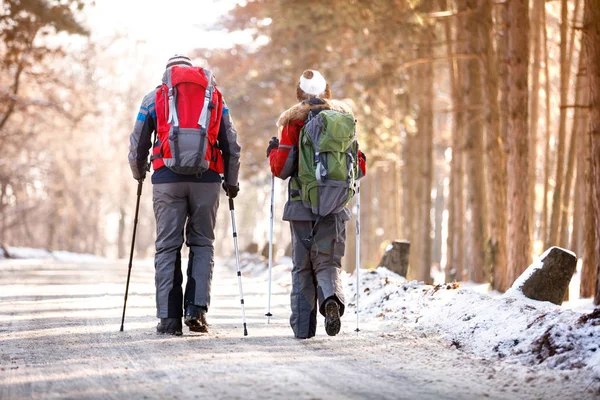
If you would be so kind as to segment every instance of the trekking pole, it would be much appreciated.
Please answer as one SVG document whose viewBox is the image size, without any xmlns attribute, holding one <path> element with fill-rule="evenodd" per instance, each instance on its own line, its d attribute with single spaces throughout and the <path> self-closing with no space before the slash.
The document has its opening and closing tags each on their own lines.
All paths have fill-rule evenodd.
<svg viewBox="0 0 600 400">
<path fill-rule="evenodd" d="M 234 245 L 235 249 L 236 260 L 237 272 L 238 283 L 240 295 L 240 300 L 242 311 L 243 324 L 244 336 L 248 336 L 246 325 L 246 320 L 244 304 L 243 291 L 241 278 L 240 263 L 237 236 L 234 207 L 234 203 L 233 199 L 229 196 L 229 206 L 231 214 L 233 234 Z"/>
<path fill-rule="evenodd" d="M 128 291 L 130 280 L 135 240 L 137 228 L 139 209 L 143 183 L 143 178 L 138 181 L 137 197 L 135 213 L 133 232 L 131 246 L 129 262 L 127 279 L 126 284 L 126 289 L 124 299 L 122 318 L 120 329 L 121 333 L 124 328 L 124 322 L 126 309 L 126 305 L 128 296 Z"/>
<path fill-rule="evenodd" d="M 356 251 L 356 314 L 356 332 L 359 333 L 359 284 L 360 256 L 360 182 L 357 182 L 356 185 L 357 190 L 356 197 L 356 245 L 355 243 Z"/>
<path fill-rule="evenodd" d="M 265 314 L 267 317 L 267 323 L 270 324 L 270 318 L 272 315 L 270 311 L 271 309 L 271 290 L 272 276 L 273 254 L 273 238 L 274 216 L 274 176 L 272 173 L 271 180 L 271 192 L 270 215 L 270 227 L 269 250 L 269 255 L 268 278 L 268 298 L 267 313 Z"/>
</svg>

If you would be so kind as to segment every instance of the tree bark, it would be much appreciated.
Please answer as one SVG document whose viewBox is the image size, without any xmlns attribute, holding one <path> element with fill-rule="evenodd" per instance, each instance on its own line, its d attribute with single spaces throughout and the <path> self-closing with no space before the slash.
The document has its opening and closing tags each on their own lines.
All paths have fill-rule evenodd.
<svg viewBox="0 0 600 400">
<path fill-rule="evenodd" d="M 471 219 L 471 227 L 468 232 L 470 253 L 468 267 L 470 280 L 482 284 L 486 278 L 484 271 L 485 261 L 485 241 L 487 237 L 486 226 L 486 195 L 484 174 L 483 145 L 482 103 L 481 76 L 480 66 L 478 62 L 473 60 L 464 60 L 464 76 L 463 89 L 465 100 L 465 154 L 467 178 L 467 207 L 470 211 Z M 465 54 L 478 54 L 477 36 L 477 30 L 479 23 L 474 13 L 467 13 L 463 18 L 462 30 L 464 37 Z M 458 1 L 459 6 L 458 11 L 475 10 L 477 6 L 476 0 Z"/>
<path fill-rule="evenodd" d="M 596 281 L 594 297 L 594 305 L 600 304 L 600 258 L 598 255 L 600 252 L 600 156 L 600 112 L 600 0 L 586 0 L 585 3 L 583 31 L 584 44 L 590 91 L 589 90 L 590 120 L 589 130 L 591 146 L 591 166 L 592 206 L 595 224 L 594 233 L 595 250 L 596 258 L 594 262 L 596 273 Z"/>
<path fill-rule="evenodd" d="M 533 6 L 531 16 L 531 37 L 533 57 L 531 66 L 532 70 L 531 78 L 530 119 L 529 164 L 529 183 L 528 200 L 529 204 L 528 208 L 530 231 L 530 253 L 533 252 L 535 217 L 535 205 L 536 183 L 537 149 L 539 118 L 539 96 L 540 88 L 541 58 L 541 42 L 542 12 L 541 8 L 545 6 L 545 0 L 533 0 Z"/>
<path fill-rule="evenodd" d="M 508 169 L 507 177 L 508 181 L 508 259 L 508 284 L 512 284 L 527 266 L 529 258 L 529 222 L 527 214 L 528 172 L 528 107 L 528 70 L 529 24 L 528 13 L 529 9 L 527 0 L 511 0 L 508 4 L 508 52 L 509 66 L 508 70 L 509 92 L 509 122 L 508 141 L 509 151 L 507 163 Z"/>
<path fill-rule="evenodd" d="M 542 214 L 538 237 L 546 243 L 549 242 L 548 215 L 549 211 L 548 206 L 548 198 L 550 177 L 551 173 L 550 162 L 550 139 L 552 134 L 551 131 L 551 95 L 550 84 L 549 61 L 548 38 L 546 23 L 546 15 L 545 6 L 541 8 L 542 16 L 542 24 L 544 44 L 544 66 L 546 102 L 545 118 L 546 122 L 546 131 L 544 157 L 544 182 L 543 197 Z"/>
<path fill-rule="evenodd" d="M 560 106 L 558 140 L 556 152 L 557 156 L 555 175 L 555 189 L 553 195 L 552 211 L 550 225 L 549 241 L 546 243 L 546 247 L 554 246 L 559 244 L 559 235 L 562 200 L 563 182 L 565 167 L 566 127 L 566 122 L 567 110 L 565 107 L 568 102 L 569 77 L 570 65 L 568 65 L 568 49 L 567 45 L 568 39 L 568 4 L 567 0 L 561 0 L 561 7 L 560 42 Z"/>
<path fill-rule="evenodd" d="M 500 136 L 502 140 L 504 153 L 508 154 L 508 115 L 509 105 L 508 101 L 509 93 L 508 68 L 508 33 L 507 29 L 508 21 L 508 11 L 507 2 L 499 4 L 497 8 L 496 31 L 496 37 L 498 60 L 499 96 Z"/>
<path fill-rule="evenodd" d="M 448 224 L 447 253 L 445 271 L 445 277 L 446 283 L 455 280 L 460 281 L 463 277 L 464 246 L 463 241 L 464 224 L 463 189 L 463 160 L 461 140 L 462 124 L 462 106 L 458 92 L 460 85 L 460 73 L 457 74 L 457 61 L 452 58 L 454 38 L 452 34 L 452 20 L 448 19 L 445 23 L 445 34 L 447 43 L 448 69 L 453 110 L 452 131 L 452 156 L 450 164 Z M 447 9 L 445 3 L 441 9 Z"/>
<path fill-rule="evenodd" d="M 588 160 L 587 153 L 589 149 L 587 129 L 589 121 L 589 110 L 578 109 L 580 110 L 575 114 L 579 116 L 574 120 L 574 124 L 578 124 L 577 135 L 580 137 L 577 139 L 576 162 L 576 173 L 574 195 L 573 228 L 570 240 L 570 249 L 580 256 L 582 255 L 582 234 L 585 223 L 585 218 L 581 218 L 585 215 L 585 177 Z M 580 55 L 577 90 L 581 93 L 581 98 L 578 104 L 585 105 L 589 104 L 587 73 L 585 66 L 585 53 L 581 47 Z"/>
<path fill-rule="evenodd" d="M 562 202 L 561 216 L 560 218 L 561 222 L 559 242 L 560 247 L 566 248 L 569 247 L 569 217 L 571 206 L 571 200 L 575 201 L 575 199 L 571 194 L 571 186 L 573 179 L 576 157 L 576 148 L 578 144 L 580 116 L 582 112 L 582 108 L 576 108 L 574 114 L 568 154 L 567 157 L 567 165 L 565 170 L 563 195 Z M 575 102 L 576 105 L 582 104 L 583 99 L 582 74 L 578 72 L 575 87 L 576 89 Z M 577 71 L 581 71 L 583 67 L 583 58 L 580 53 L 579 67 Z"/>
<path fill-rule="evenodd" d="M 422 245 L 420 249 L 421 253 L 420 255 L 421 259 L 418 279 L 428 284 L 433 283 L 431 276 L 431 255 L 432 241 L 431 237 L 432 223 L 431 216 L 432 202 L 431 195 L 433 180 L 433 143 L 434 139 L 433 124 L 433 103 L 434 93 L 433 88 L 434 76 L 432 64 L 426 64 L 421 67 L 420 79 L 419 79 L 422 89 L 421 97 L 422 101 L 419 117 L 419 135 L 422 136 L 422 183 L 420 187 L 422 191 L 422 201 L 421 205 L 422 209 L 420 213 L 421 237 Z M 427 27 L 424 33 L 425 37 L 424 48 L 420 52 L 422 56 L 431 56 L 431 44 L 434 40 L 434 32 L 432 27 Z"/>
<path fill-rule="evenodd" d="M 592 175 L 592 164 L 591 137 L 588 130 L 590 126 L 586 126 L 586 129 L 582 133 L 582 138 L 584 155 L 582 164 L 584 171 L 583 177 L 584 181 L 584 193 L 582 247 L 582 266 L 580 290 L 580 297 L 587 298 L 594 296 L 597 275 L 596 266 L 596 260 L 598 256 L 595 250 L 595 230 L 593 200 L 594 193 Z"/>
<path fill-rule="evenodd" d="M 126 211 L 122 206 L 119 211 L 119 222 L 118 226 L 117 247 L 117 256 L 120 260 L 126 257 L 125 223 L 126 217 Z"/>
<path fill-rule="evenodd" d="M 489 191 L 488 202 L 490 231 L 489 250 L 489 259 L 492 269 L 492 287 L 500 291 L 504 291 L 508 288 L 506 282 L 506 193 L 507 189 L 506 176 L 506 162 L 502 144 L 498 111 L 498 89 L 497 58 L 492 41 L 492 11 L 490 2 L 486 0 L 479 0 L 478 19 L 480 23 L 479 28 L 479 52 L 482 57 L 482 86 L 483 90 L 486 127 L 485 145 L 486 145 L 487 174 Z"/>
<path fill-rule="evenodd" d="M 432 263 L 441 266 L 443 242 L 442 239 L 443 225 L 444 203 L 445 199 L 444 192 L 444 180 L 443 173 L 439 173 L 437 179 L 435 203 L 434 204 L 434 236 L 432 248 Z"/>
</svg>

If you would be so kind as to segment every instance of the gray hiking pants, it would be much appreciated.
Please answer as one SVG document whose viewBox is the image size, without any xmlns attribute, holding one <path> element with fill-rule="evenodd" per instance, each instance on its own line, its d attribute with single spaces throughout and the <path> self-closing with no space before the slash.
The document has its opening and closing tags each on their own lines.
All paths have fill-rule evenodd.
<svg viewBox="0 0 600 400">
<path fill-rule="evenodd" d="M 319 307 L 319 312 L 324 316 L 324 309 L 323 305 L 326 300 L 332 298 L 336 300 L 340 306 L 340 313 L 344 313 L 344 299 L 343 288 L 340 276 L 341 262 L 345 249 L 345 222 L 338 216 L 331 215 L 322 219 L 315 225 L 315 221 L 290 221 L 292 244 L 292 259 L 293 263 L 292 276 L 291 307 L 292 312 L 290 323 L 296 337 L 307 338 L 315 336 L 317 320 L 317 303 Z M 311 231 L 313 236 L 311 241 Z"/>
<path fill-rule="evenodd" d="M 153 202 L 156 221 L 156 237 L 155 274 L 157 318 L 179 318 L 183 317 L 182 303 L 185 307 L 189 304 L 210 307 L 210 292 L 214 261 L 214 231 L 219 199 L 220 183 L 177 182 L 153 184 Z M 187 272 L 188 279 L 185 291 L 185 305 L 183 302 L 181 260 L 181 250 L 184 240 L 184 227 L 186 236 L 186 243 L 190 250 Z"/>
</svg>

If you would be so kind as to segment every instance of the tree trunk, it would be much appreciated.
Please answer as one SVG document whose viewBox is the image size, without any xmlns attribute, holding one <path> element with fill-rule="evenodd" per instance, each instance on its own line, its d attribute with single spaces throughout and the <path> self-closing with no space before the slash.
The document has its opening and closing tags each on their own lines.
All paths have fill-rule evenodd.
<svg viewBox="0 0 600 400">
<path fill-rule="evenodd" d="M 452 32 L 451 19 L 447 19 L 445 23 L 445 33 L 447 44 L 447 52 L 449 63 L 449 75 L 452 104 L 454 111 L 452 125 L 452 156 L 450 164 L 448 224 L 447 253 L 445 271 L 445 279 L 447 283 L 453 280 L 462 280 L 462 275 L 464 255 L 463 233 L 464 229 L 463 184 L 463 160 L 461 140 L 462 126 L 462 104 L 458 92 L 460 85 L 460 73 L 457 74 L 457 62 L 453 58 L 454 51 L 453 46 L 454 39 Z M 441 9 L 448 9 L 445 5 Z"/>
<path fill-rule="evenodd" d="M 442 239 L 443 225 L 444 203 L 445 198 L 444 193 L 444 178 L 442 173 L 440 173 L 437 179 L 435 203 L 434 208 L 434 235 L 432 251 L 432 263 L 441 266 L 443 242 Z"/>
<path fill-rule="evenodd" d="M 496 27 L 495 26 L 498 61 L 499 97 L 500 136 L 503 144 L 503 150 L 506 155 L 508 152 L 508 113 L 509 105 L 508 101 L 509 93 L 508 68 L 508 33 L 507 29 L 508 21 L 508 11 L 507 2 L 498 4 L 497 10 Z"/>
<path fill-rule="evenodd" d="M 125 224 L 126 214 L 125 209 L 121 206 L 119 216 L 118 232 L 117 241 L 117 258 L 121 259 L 125 258 L 126 254 Z"/>
<path fill-rule="evenodd" d="M 590 118 L 590 123 L 589 127 L 591 147 L 591 180 L 593 200 L 592 207 L 594 216 L 595 226 L 594 232 L 595 236 L 595 250 L 596 258 L 595 262 L 596 280 L 594 299 L 594 305 L 600 304 L 600 256 L 597 255 L 600 253 L 600 157 L 598 156 L 600 153 L 600 0 L 586 0 L 585 5 L 583 31 L 584 44 L 590 91 L 589 90 Z"/>
<path fill-rule="evenodd" d="M 370 178 L 365 178 L 361 184 L 361 239 L 361 253 L 364 253 L 361 260 L 364 266 L 375 264 L 377 262 L 375 254 L 376 254 L 376 238 L 374 233 L 375 229 L 374 224 L 374 214 L 376 214 L 376 209 L 373 202 L 375 197 L 373 188 L 374 182 L 373 170 L 371 166 L 371 172 L 368 172 Z"/>
<path fill-rule="evenodd" d="M 468 191 L 467 200 L 467 207 L 470 211 L 471 219 L 471 227 L 468 232 L 469 236 L 469 279 L 474 282 L 483 283 L 486 279 L 485 268 L 485 241 L 487 237 L 486 226 L 486 195 L 484 174 L 483 145 L 482 102 L 481 77 L 480 64 L 475 60 L 464 60 L 464 80 L 463 91 L 466 102 L 465 107 L 465 153 Z M 478 50 L 477 39 L 477 30 L 479 23 L 475 13 L 466 13 L 463 19 L 462 31 L 464 36 L 464 54 L 477 54 Z M 476 10 L 476 0 L 458 1 L 460 11 Z"/>
<path fill-rule="evenodd" d="M 488 185 L 490 193 L 488 200 L 490 232 L 489 251 L 489 261 L 492 267 L 493 275 L 492 283 L 494 288 L 500 291 L 504 291 L 508 288 L 506 282 L 506 181 L 506 162 L 500 135 L 500 125 L 498 113 L 498 92 L 497 57 L 494 50 L 492 36 L 492 11 L 490 2 L 486 0 L 479 0 L 479 11 L 478 19 L 480 23 L 479 36 L 479 52 L 482 57 L 482 86 L 484 94 L 484 103 L 486 127 L 486 133 L 485 140 L 487 165 Z"/>
<path fill-rule="evenodd" d="M 574 122 L 578 124 L 577 157 L 576 155 L 577 168 L 577 173 L 575 181 L 575 186 L 573 224 L 573 228 L 570 243 L 570 248 L 577 254 L 583 256 L 583 232 L 588 222 L 593 220 L 593 215 L 587 215 L 588 210 L 587 207 L 591 210 L 591 204 L 588 205 L 586 201 L 586 178 L 587 170 L 590 160 L 589 149 L 590 147 L 588 134 L 589 114 L 589 110 L 579 110 L 579 118 Z M 580 56 L 580 68 L 578 72 L 578 78 L 580 81 L 578 89 L 582 92 L 582 97 L 580 101 L 577 105 L 587 106 L 589 103 L 589 86 L 585 61 L 585 52 L 582 45 Z M 593 289 L 591 289 L 587 297 L 592 296 Z M 583 270 L 582 272 L 582 282 L 583 280 Z"/>
<path fill-rule="evenodd" d="M 380 192 L 383 196 L 383 210 L 387 210 L 383 223 L 385 239 L 394 240 L 398 239 L 397 222 L 399 217 L 396 213 L 397 208 L 396 205 L 396 198 L 398 195 L 399 191 L 396 186 L 396 180 L 394 179 L 395 171 L 395 163 L 391 162 L 386 162 L 382 166 L 382 177 L 385 182 L 381 191 Z"/>
<path fill-rule="evenodd" d="M 568 97 L 569 77 L 570 66 L 568 62 L 567 44 L 568 40 L 568 4 L 567 0 L 561 0 L 560 49 L 560 106 L 558 140 L 556 152 L 557 158 L 555 176 L 555 189 L 553 195 L 552 211 L 550 223 L 550 229 L 549 240 L 546 244 L 547 247 L 558 245 L 562 202 L 563 181 L 565 166 L 566 128 L 566 122 Z"/>
<path fill-rule="evenodd" d="M 573 179 L 576 157 L 576 149 L 578 144 L 580 116 L 582 110 L 576 107 L 574 115 L 568 155 L 567 158 L 567 166 L 565 171 L 563 197 L 562 199 L 561 222 L 559 242 L 560 247 L 567 248 L 569 245 L 569 214 L 572 199 L 574 203 L 575 198 L 571 194 L 571 184 Z M 575 104 L 578 105 L 582 104 L 583 100 L 582 74 L 578 72 L 576 82 L 576 86 Z M 581 71 L 583 67 L 583 58 L 580 53 L 579 67 L 577 71 Z"/>
<path fill-rule="evenodd" d="M 533 57 L 531 66 L 532 70 L 531 79 L 532 77 L 530 107 L 530 121 L 529 162 L 529 185 L 528 198 L 529 204 L 528 208 L 530 231 L 530 253 L 533 252 L 535 217 L 535 206 L 536 182 L 537 150 L 538 132 L 540 79 L 541 67 L 541 42 L 542 12 L 541 8 L 545 6 L 545 0 L 533 0 L 533 6 L 531 16 L 531 36 Z"/>
<path fill-rule="evenodd" d="M 584 214 L 582 253 L 582 269 L 581 276 L 580 297 L 584 298 L 593 297 L 595 292 L 597 275 L 597 271 L 596 266 L 598 255 L 595 248 L 596 236 L 595 230 L 593 200 L 594 193 L 591 168 L 592 164 L 591 155 L 591 139 L 586 131 L 585 138 L 587 146 L 585 160 L 585 199 L 583 212 Z"/>
<path fill-rule="evenodd" d="M 527 214 L 528 172 L 528 108 L 528 56 L 529 38 L 528 0 L 511 0 L 508 4 L 508 52 L 509 66 L 508 70 L 509 92 L 509 122 L 508 141 L 509 151 L 507 163 L 508 169 L 507 177 L 508 181 L 508 251 L 507 255 L 508 269 L 508 284 L 512 284 L 527 266 L 529 258 L 529 222 Z"/>
<path fill-rule="evenodd" d="M 431 276 L 431 251 L 432 241 L 431 237 L 432 223 L 431 216 L 432 202 L 431 195 L 433 180 L 433 143 L 434 139 L 433 128 L 433 100 L 434 96 L 433 85 L 434 81 L 433 66 L 430 62 L 420 67 L 420 82 L 422 90 L 421 98 L 422 100 L 419 117 L 419 134 L 422 140 L 422 181 L 420 188 L 422 191 L 422 199 L 420 217 L 421 233 L 420 237 L 422 242 L 421 251 L 420 255 L 421 259 L 418 279 L 428 284 L 433 283 Z M 434 33 L 432 27 L 428 27 L 425 32 L 426 40 L 423 49 L 419 51 L 421 57 L 429 58 L 432 56 L 431 45 L 434 40 Z"/>
<path fill-rule="evenodd" d="M 546 122 L 546 131 L 544 157 L 544 184 L 543 195 L 542 216 L 538 236 L 545 243 L 549 242 L 548 215 L 548 196 L 551 171 L 550 164 L 550 139 L 552 134 L 551 131 L 551 94 L 550 83 L 549 60 L 548 37 L 546 25 L 546 15 L 545 6 L 541 7 L 542 17 L 542 26 L 544 42 L 544 66 L 546 102 L 545 118 Z"/>
<path fill-rule="evenodd" d="M 574 124 L 578 125 L 577 132 L 578 136 L 576 150 L 576 173 L 574 193 L 573 227 L 570 240 L 570 249 L 578 255 L 582 254 L 582 232 L 584 223 L 583 219 L 585 203 L 585 172 L 587 165 L 587 161 L 586 154 L 589 149 L 588 140 L 587 129 L 589 121 L 589 113 L 587 110 L 577 109 L 576 114 L 578 117 L 574 119 Z M 585 62 L 583 49 L 581 49 L 578 76 L 577 90 L 582 94 L 577 106 L 589 104 L 587 74 L 585 67 Z"/>
<path fill-rule="evenodd" d="M 580 291 L 580 297 L 587 298 L 594 296 L 597 275 L 596 266 L 596 260 L 598 256 L 595 250 L 595 230 L 593 200 L 592 160 L 591 143 L 591 137 L 588 132 L 588 125 L 582 132 L 581 142 L 584 142 L 583 149 L 584 155 L 582 161 L 584 185 L 583 225 L 582 240 L 582 265 Z"/>
</svg>

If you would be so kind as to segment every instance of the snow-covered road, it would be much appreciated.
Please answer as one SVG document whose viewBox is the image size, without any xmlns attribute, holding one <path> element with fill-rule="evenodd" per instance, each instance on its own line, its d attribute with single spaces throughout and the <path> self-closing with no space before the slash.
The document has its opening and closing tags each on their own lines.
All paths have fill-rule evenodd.
<svg viewBox="0 0 600 400">
<path fill-rule="evenodd" d="M 574 373 L 476 358 L 449 346 L 447 342 L 403 326 L 398 320 L 383 324 L 375 317 L 363 317 L 359 335 L 354 332 L 355 317 L 351 310 L 346 314 L 340 336 L 327 337 L 320 320 L 316 338 L 308 340 L 295 340 L 288 325 L 288 286 L 273 285 L 272 311 L 275 316 L 268 326 L 264 317 L 266 284 L 263 277 L 244 276 L 243 280 L 249 336 L 243 338 L 236 276 L 232 269 L 217 262 L 213 284 L 213 302 L 209 315 L 211 334 L 192 334 L 185 329 L 182 338 L 155 335 L 153 268 L 151 261 L 138 261 L 134 265 L 124 333 L 119 331 L 122 302 L 127 267 L 125 263 L 70 263 L 47 260 L 15 260 L 0 262 L 0 398 L 242 398 L 246 400 L 257 398 L 332 399 L 338 398 L 409 399 L 598 399 L 597 386 L 588 370 Z"/>
</svg>

